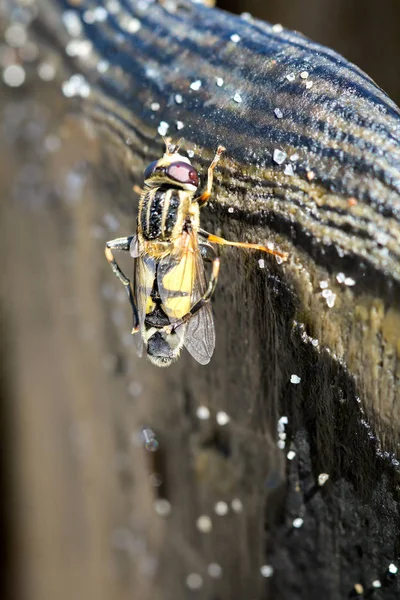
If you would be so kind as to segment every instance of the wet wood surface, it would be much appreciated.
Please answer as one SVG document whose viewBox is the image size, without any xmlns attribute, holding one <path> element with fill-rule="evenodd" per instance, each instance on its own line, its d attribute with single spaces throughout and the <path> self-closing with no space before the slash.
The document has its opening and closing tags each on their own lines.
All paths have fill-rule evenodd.
<svg viewBox="0 0 400 600">
<path fill-rule="evenodd" d="M 88 5 L 40 2 L 33 5 L 28 37 L 38 48 L 38 59 L 23 62 L 27 80 L 16 90 L 3 85 L 1 209 L 3 396 L 3 418 L 7 456 L 4 472 L 4 529 L 10 540 L 4 597 L 38 600 L 54 598 L 139 599 L 343 599 L 364 590 L 364 597 L 396 599 L 399 543 L 399 488 L 400 224 L 400 109 L 363 73 L 333 52 L 296 34 L 192 4 L 111 3 L 105 20 Z M 136 357 L 130 334 L 130 306 L 102 256 L 105 240 L 134 232 L 137 198 L 131 184 L 140 184 L 143 167 L 162 152 L 160 132 L 183 138 L 182 147 L 202 174 L 219 142 L 228 148 L 216 175 L 215 195 L 203 215 L 204 228 L 234 240 L 268 241 L 291 254 L 287 263 L 234 249 L 221 250 L 221 275 L 213 304 L 217 338 L 216 353 L 207 368 L 197 364 L 186 354 L 169 370 L 159 370 Z M 154 431 L 156 449 L 144 443 L 143 429 Z M 50 82 L 43 75 L 43 63 L 55 66 Z M 129 272 L 129 259 L 120 261 Z"/>
</svg>

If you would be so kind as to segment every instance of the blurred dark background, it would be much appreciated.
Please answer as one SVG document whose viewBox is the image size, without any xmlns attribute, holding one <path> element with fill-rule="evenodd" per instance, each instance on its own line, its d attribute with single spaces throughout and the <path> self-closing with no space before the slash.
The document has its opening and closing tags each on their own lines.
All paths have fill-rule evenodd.
<svg viewBox="0 0 400 600">
<path fill-rule="evenodd" d="M 236 13 L 248 12 L 254 17 L 273 23 L 281 23 L 284 27 L 298 31 L 315 41 L 333 49 L 364 70 L 396 103 L 400 105 L 400 72 L 399 68 L 400 50 L 400 0 L 311 0 L 287 0 L 280 2 L 273 0 L 218 0 L 216 5 L 225 10 Z"/>
</svg>

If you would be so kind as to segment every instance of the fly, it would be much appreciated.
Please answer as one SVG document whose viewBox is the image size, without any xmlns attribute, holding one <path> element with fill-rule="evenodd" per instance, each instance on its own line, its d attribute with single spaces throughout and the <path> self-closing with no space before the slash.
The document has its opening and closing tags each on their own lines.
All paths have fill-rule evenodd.
<svg viewBox="0 0 400 600">
<path fill-rule="evenodd" d="M 105 255 L 114 273 L 125 286 L 133 312 L 133 332 L 139 356 L 143 354 L 143 345 L 151 362 L 159 367 L 167 367 L 177 360 L 183 345 L 200 364 L 207 364 L 211 359 L 215 345 L 215 331 L 210 300 L 216 287 L 220 265 L 213 244 L 227 245 L 260 250 L 286 259 L 287 255 L 258 244 L 229 241 L 209 233 L 200 228 L 200 208 L 206 204 L 211 194 L 214 170 L 225 148 L 220 145 L 209 168 L 206 189 L 198 197 L 199 176 L 188 158 L 179 153 L 179 147 L 165 139 L 166 149 L 162 158 L 151 163 L 144 172 L 144 189 L 140 196 L 136 235 L 116 239 L 106 243 Z M 133 284 L 122 272 L 113 255 L 114 250 L 128 251 L 135 260 Z M 210 262 L 213 267 L 207 284 L 204 262 Z"/>
</svg>

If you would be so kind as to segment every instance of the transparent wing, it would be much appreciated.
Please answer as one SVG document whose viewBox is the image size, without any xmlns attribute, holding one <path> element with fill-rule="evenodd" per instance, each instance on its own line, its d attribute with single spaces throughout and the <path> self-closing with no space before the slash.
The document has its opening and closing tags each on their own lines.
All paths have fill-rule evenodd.
<svg viewBox="0 0 400 600">
<path fill-rule="evenodd" d="M 131 256 L 134 258 L 138 258 L 140 256 L 139 245 L 137 235 L 134 235 L 132 238 L 130 245 L 129 251 Z"/>
<path fill-rule="evenodd" d="M 163 304 L 163 308 L 172 324 L 187 315 L 195 304 L 204 294 L 207 288 L 205 276 L 204 263 L 198 245 L 197 236 L 192 232 L 183 234 L 179 245 L 176 250 L 160 261 L 157 278 L 159 293 Z M 188 321 L 187 325 L 177 327 L 176 334 L 184 340 L 184 345 L 192 356 L 201 364 L 206 364 L 210 361 L 215 345 L 215 333 L 211 306 L 208 302 Z"/>
<path fill-rule="evenodd" d="M 150 310 L 149 305 L 152 304 L 151 294 L 154 284 L 156 268 L 156 263 L 154 259 L 146 255 L 142 256 L 137 256 L 135 259 L 134 278 L 134 293 L 136 306 L 138 311 L 139 325 L 139 331 L 133 335 L 138 354 L 141 358 L 143 351 L 143 339 L 142 334 L 144 330 L 144 323 L 146 315 Z"/>
<path fill-rule="evenodd" d="M 215 346 L 215 333 L 211 303 L 207 302 L 192 318 L 188 323 L 186 328 L 184 344 L 189 352 L 200 364 L 204 365 L 210 362 Z"/>
</svg>

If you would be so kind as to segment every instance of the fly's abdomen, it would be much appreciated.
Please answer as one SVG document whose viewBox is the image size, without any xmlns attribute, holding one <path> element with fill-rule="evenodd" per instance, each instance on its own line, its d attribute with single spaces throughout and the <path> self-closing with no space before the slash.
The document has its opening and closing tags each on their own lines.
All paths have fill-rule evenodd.
<svg viewBox="0 0 400 600">
<path fill-rule="evenodd" d="M 162 187 L 146 191 L 142 199 L 139 214 L 139 223 L 143 237 L 147 240 L 169 241 L 173 238 L 174 230 L 176 231 L 182 226 L 184 221 L 183 208 L 186 193 L 176 189 L 166 188 Z"/>
</svg>

